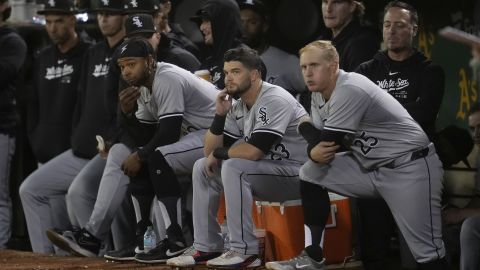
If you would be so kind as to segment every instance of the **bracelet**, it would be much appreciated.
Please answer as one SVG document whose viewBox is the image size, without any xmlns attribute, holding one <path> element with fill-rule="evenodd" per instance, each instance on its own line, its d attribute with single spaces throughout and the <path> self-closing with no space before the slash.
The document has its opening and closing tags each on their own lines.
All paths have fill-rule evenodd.
<svg viewBox="0 0 480 270">
<path fill-rule="evenodd" d="M 226 115 L 224 116 L 220 116 L 222 115 L 215 114 L 214 120 L 213 121 L 209 129 L 212 134 L 217 135 L 222 135 L 223 133 L 224 128 L 226 119 Z"/>
<path fill-rule="evenodd" d="M 229 149 L 225 147 L 219 147 L 214 150 L 212 154 L 213 154 L 214 157 L 218 159 L 225 160 L 229 159 L 228 152 Z"/>
</svg>

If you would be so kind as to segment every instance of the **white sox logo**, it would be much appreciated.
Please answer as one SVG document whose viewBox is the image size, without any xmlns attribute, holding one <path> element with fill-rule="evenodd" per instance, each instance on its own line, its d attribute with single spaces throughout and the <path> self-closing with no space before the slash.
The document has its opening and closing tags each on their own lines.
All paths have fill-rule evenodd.
<svg viewBox="0 0 480 270">
<path fill-rule="evenodd" d="M 55 0 L 49 0 L 48 3 L 49 6 L 51 7 L 55 7 L 56 3 L 55 4 Z"/>
<path fill-rule="evenodd" d="M 131 0 L 130 2 L 133 8 L 134 7 L 138 7 L 138 4 L 136 0 Z"/>
<path fill-rule="evenodd" d="M 267 108 L 265 107 L 261 107 L 258 111 L 259 115 L 258 119 L 261 121 L 263 126 L 264 126 L 269 124 L 269 120 L 270 120 L 267 115 Z"/>
<path fill-rule="evenodd" d="M 139 28 L 143 27 L 143 24 L 140 20 L 138 16 L 136 16 L 132 18 L 132 20 L 133 24 L 137 26 Z"/>
<path fill-rule="evenodd" d="M 109 0 L 102 0 L 104 6 L 109 6 Z"/>
</svg>

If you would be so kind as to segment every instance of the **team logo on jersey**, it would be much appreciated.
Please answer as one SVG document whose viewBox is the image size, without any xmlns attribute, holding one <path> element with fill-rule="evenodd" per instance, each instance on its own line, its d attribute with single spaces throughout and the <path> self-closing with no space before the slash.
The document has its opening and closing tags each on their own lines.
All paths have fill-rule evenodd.
<svg viewBox="0 0 480 270">
<path fill-rule="evenodd" d="M 109 0 L 102 0 L 104 6 L 109 6 Z"/>
<path fill-rule="evenodd" d="M 143 23 L 140 20 L 138 16 L 136 16 L 132 18 L 132 20 L 133 24 L 137 26 L 139 28 L 143 27 Z M 122 49 L 122 54 L 123 52 L 123 47 Z"/>
<path fill-rule="evenodd" d="M 270 122 L 270 120 L 267 115 L 267 108 L 265 107 L 261 107 L 260 109 L 259 107 L 258 114 L 259 112 L 258 120 L 261 121 L 262 125 L 264 126 L 269 124 Z"/>
<path fill-rule="evenodd" d="M 62 66 L 54 66 L 46 69 L 46 72 L 45 79 L 50 80 L 66 76 L 72 74 L 74 71 L 74 69 L 72 65 L 69 65 L 65 64 Z"/>
<path fill-rule="evenodd" d="M 138 4 L 136 0 L 131 0 L 130 3 L 132 6 L 133 7 L 138 7 Z"/>
</svg>

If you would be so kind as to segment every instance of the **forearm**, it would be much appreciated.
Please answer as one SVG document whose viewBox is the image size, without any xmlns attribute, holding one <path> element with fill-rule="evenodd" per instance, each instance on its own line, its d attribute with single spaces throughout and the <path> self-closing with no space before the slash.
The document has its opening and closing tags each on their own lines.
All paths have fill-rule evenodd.
<svg viewBox="0 0 480 270">
<path fill-rule="evenodd" d="M 246 142 L 242 142 L 235 145 L 228 150 L 228 154 L 229 158 L 238 158 L 250 160 L 258 160 L 264 156 L 264 155 L 263 151 L 251 144 Z"/>
<path fill-rule="evenodd" d="M 209 156 L 211 152 L 213 152 L 216 148 L 223 147 L 223 144 L 224 134 L 218 135 L 213 134 L 210 130 L 208 130 L 205 136 L 204 145 L 204 153 L 207 158 Z"/>
</svg>

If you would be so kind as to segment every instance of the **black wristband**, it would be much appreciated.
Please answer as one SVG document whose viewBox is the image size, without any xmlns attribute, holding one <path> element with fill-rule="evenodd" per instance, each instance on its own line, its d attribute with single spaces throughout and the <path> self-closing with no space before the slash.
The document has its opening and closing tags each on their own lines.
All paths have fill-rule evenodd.
<svg viewBox="0 0 480 270">
<path fill-rule="evenodd" d="M 315 144 L 311 144 L 310 142 L 307 146 L 307 154 L 310 160 L 311 160 L 316 163 L 317 163 L 316 161 L 312 159 L 311 154 L 312 149 L 317 145 Z"/>
<path fill-rule="evenodd" d="M 229 159 L 228 152 L 229 149 L 225 147 L 219 147 L 214 150 L 212 154 L 213 154 L 214 157 L 218 159 L 225 160 Z"/>
<path fill-rule="evenodd" d="M 210 132 L 215 135 L 222 135 L 223 133 L 224 128 L 226 119 L 226 115 L 224 116 L 220 116 L 222 115 L 215 114 L 215 116 L 210 128 Z"/>
</svg>

